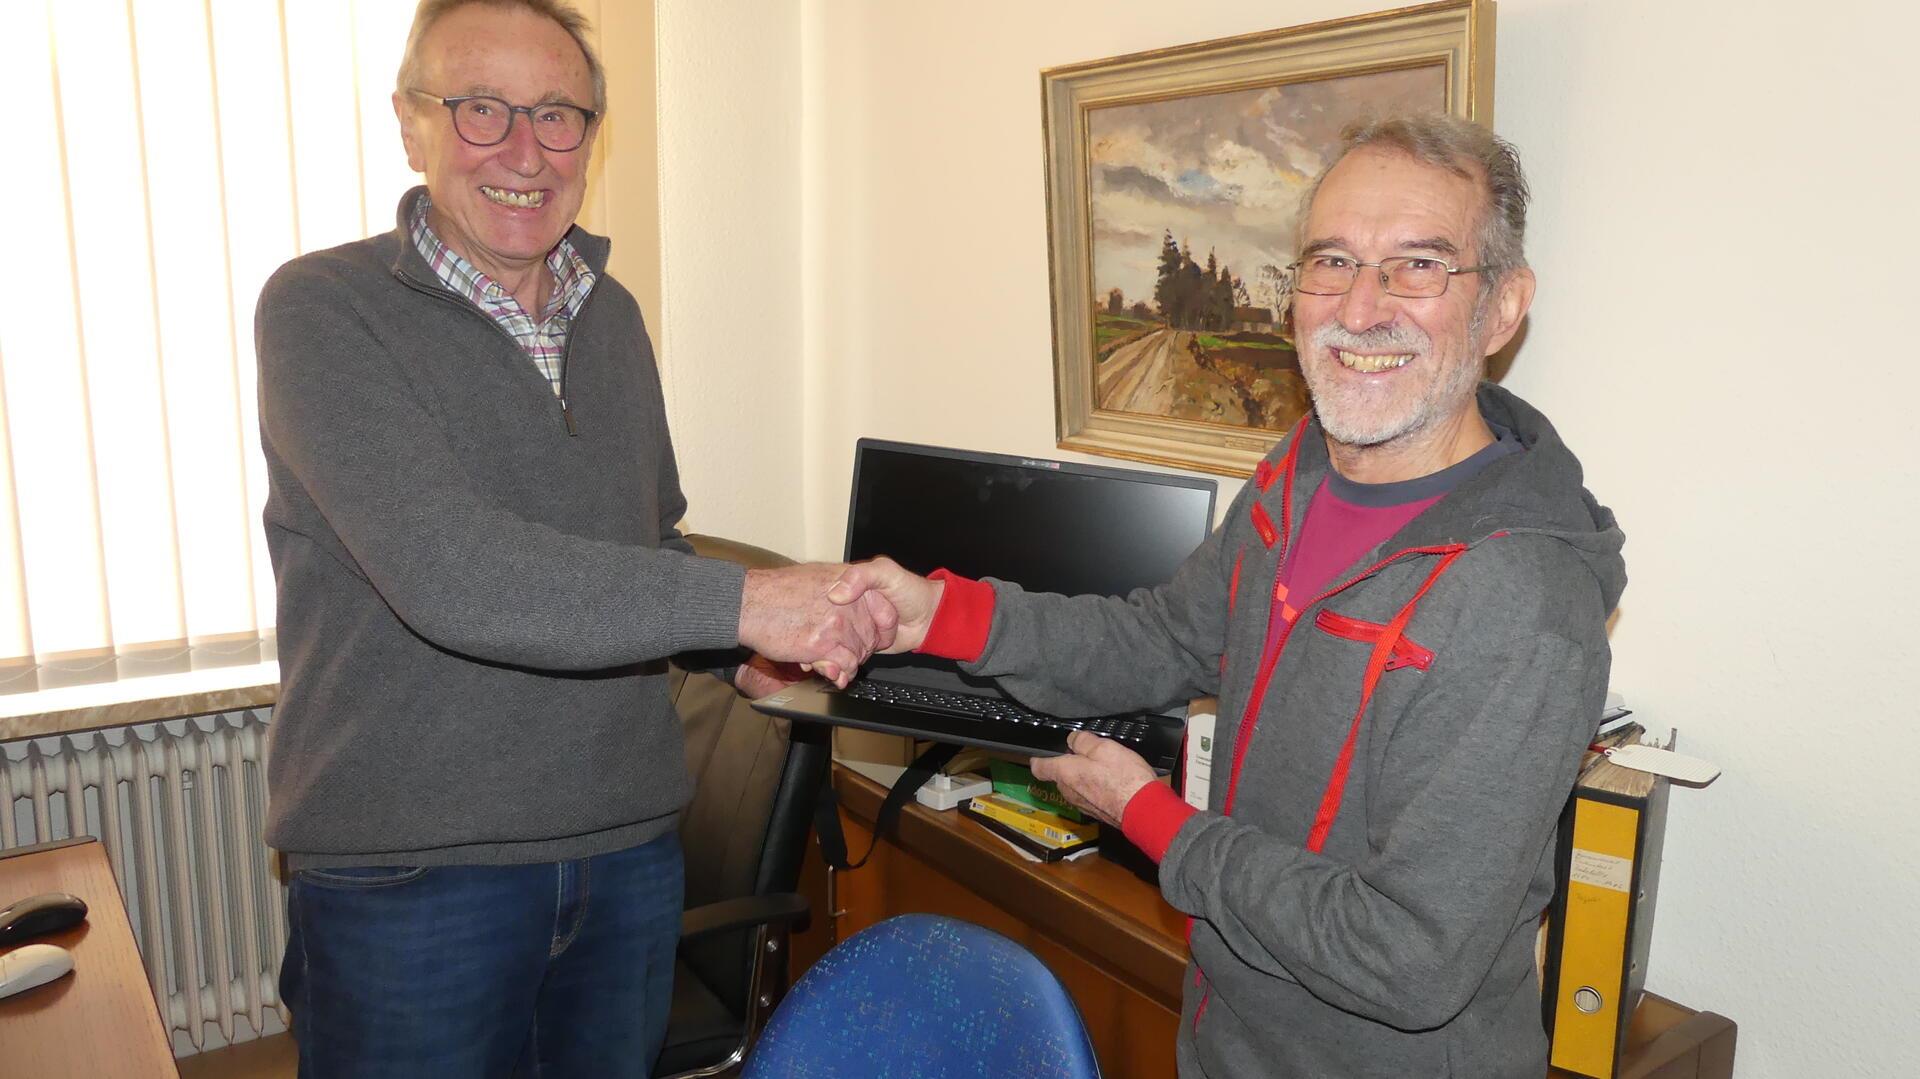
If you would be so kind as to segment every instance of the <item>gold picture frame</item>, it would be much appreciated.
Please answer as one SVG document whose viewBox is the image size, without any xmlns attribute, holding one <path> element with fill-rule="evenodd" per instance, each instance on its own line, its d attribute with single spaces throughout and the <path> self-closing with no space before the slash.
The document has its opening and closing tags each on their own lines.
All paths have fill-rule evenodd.
<svg viewBox="0 0 1920 1079">
<path fill-rule="evenodd" d="M 1042 82 L 1058 446 L 1066 449 L 1234 476 L 1246 476 L 1308 406 L 1285 326 L 1287 270 L 1298 201 L 1346 122 L 1366 113 L 1433 107 L 1491 126 L 1494 4 L 1489 0 L 1444 0 L 1425 5 L 1045 69 Z"/>
</svg>

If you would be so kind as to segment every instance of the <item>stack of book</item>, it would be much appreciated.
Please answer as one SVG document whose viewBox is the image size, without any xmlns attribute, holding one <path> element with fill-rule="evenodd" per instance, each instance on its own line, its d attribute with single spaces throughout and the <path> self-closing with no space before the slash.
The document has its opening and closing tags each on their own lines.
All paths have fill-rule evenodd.
<svg viewBox="0 0 1920 1079">
<path fill-rule="evenodd" d="M 962 811 L 1028 859 L 1051 863 L 1096 849 L 1100 827 L 1094 822 L 1072 820 L 997 791 L 974 797 L 960 806 Z"/>
<path fill-rule="evenodd" d="M 1088 821 L 1087 815 L 1067 802 L 1054 783 L 1036 779 L 1027 765 L 994 758 L 989 764 L 993 790 L 1017 800 L 1077 822 Z"/>
</svg>

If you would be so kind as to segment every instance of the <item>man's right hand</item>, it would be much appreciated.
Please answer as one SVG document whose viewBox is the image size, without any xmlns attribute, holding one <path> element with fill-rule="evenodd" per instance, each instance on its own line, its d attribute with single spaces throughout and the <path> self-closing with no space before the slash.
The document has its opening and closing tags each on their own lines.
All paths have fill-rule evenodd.
<svg viewBox="0 0 1920 1079">
<path fill-rule="evenodd" d="M 869 603 L 882 596 L 897 618 L 890 644 L 881 645 L 878 650 L 887 653 L 903 653 L 918 647 L 924 640 L 945 589 L 945 581 L 933 581 L 910 572 L 889 558 L 883 556 L 847 566 L 827 594 L 831 601 L 851 607 L 864 598 Z"/>
<path fill-rule="evenodd" d="M 894 643 L 895 612 L 880 593 L 860 603 L 836 603 L 826 595 L 842 574 L 841 565 L 816 563 L 771 570 L 748 570 L 740 613 L 739 642 L 770 660 L 801 663 L 844 688 L 871 653 Z"/>
</svg>

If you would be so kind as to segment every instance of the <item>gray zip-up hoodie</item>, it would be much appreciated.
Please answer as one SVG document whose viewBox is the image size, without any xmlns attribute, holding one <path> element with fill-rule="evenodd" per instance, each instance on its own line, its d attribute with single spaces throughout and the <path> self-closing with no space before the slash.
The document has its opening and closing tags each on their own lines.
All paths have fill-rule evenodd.
<svg viewBox="0 0 1920 1079">
<path fill-rule="evenodd" d="M 1091 715 L 1217 693 L 1221 704 L 1208 811 L 1190 813 L 1167 794 L 1128 807 L 1127 831 L 1161 850 L 1160 882 L 1168 902 L 1192 916 L 1190 971 L 1177 1054 L 1183 1077 L 1539 1077 L 1547 1066 L 1532 943 L 1551 890 L 1555 824 L 1602 709 L 1610 662 L 1604 623 L 1625 586 L 1621 530 L 1583 488 L 1580 466 L 1542 415 L 1508 391 L 1483 383 L 1478 400 L 1485 418 L 1516 433 L 1526 451 L 1497 459 L 1340 575 L 1322 596 L 1272 601 L 1276 571 L 1329 464 L 1321 428 L 1309 421 L 1276 449 L 1215 531 L 1168 585 L 1120 600 L 1033 595 L 1000 581 L 985 651 L 968 668 L 995 677 L 1032 706 Z M 1267 626 L 1297 608 L 1270 670 L 1261 661 Z M 1389 628 L 1406 611 L 1398 645 Z"/>
<path fill-rule="evenodd" d="M 406 235 L 416 189 L 401 200 L 396 231 L 289 261 L 264 286 L 256 319 L 261 427 L 270 489 L 263 519 L 277 583 L 281 691 L 272 726 L 267 840 L 296 866 L 518 863 L 585 857 L 641 843 L 671 829 L 690 792 L 679 725 L 666 695 L 665 655 L 736 644 L 744 572 L 735 564 L 694 557 L 675 527 L 685 510 L 650 343 L 633 296 L 605 273 L 608 242 L 575 227 L 569 237 L 599 278 L 569 332 L 563 379 L 573 435 L 551 386 L 511 337 L 471 303 L 445 288 Z"/>
</svg>

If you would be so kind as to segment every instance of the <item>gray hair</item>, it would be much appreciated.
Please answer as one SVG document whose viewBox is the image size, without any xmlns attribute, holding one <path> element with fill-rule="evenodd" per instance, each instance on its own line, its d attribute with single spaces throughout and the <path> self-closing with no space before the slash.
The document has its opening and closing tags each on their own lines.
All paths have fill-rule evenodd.
<svg viewBox="0 0 1920 1079">
<path fill-rule="evenodd" d="M 396 88 L 402 93 L 417 88 L 422 61 L 420 54 L 423 40 L 434 24 L 454 10 L 476 4 L 498 9 L 521 9 L 552 20 L 567 32 L 581 50 L 586 60 L 593 88 L 592 107 L 597 114 L 606 112 L 606 84 L 604 68 L 590 42 L 591 23 L 566 0 L 420 0 L 408 37 L 396 81 Z"/>
<path fill-rule="evenodd" d="M 1477 233 L 1479 261 L 1490 269 L 1483 277 L 1482 292 L 1508 274 L 1525 267 L 1524 236 L 1530 194 L 1516 148 L 1481 125 L 1444 113 L 1421 113 L 1407 116 L 1365 119 L 1351 124 L 1342 132 L 1340 148 L 1312 184 L 1301 206 L 1299 221 L 1302 233 L 1315 196 L 1328 173 L 1345 157 L 1364 146 L 1395 151 L 1480 184 L 1487 199 Z"/>
</svg>

